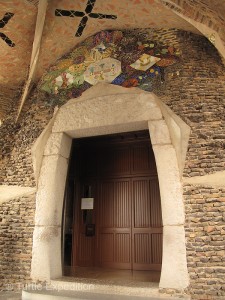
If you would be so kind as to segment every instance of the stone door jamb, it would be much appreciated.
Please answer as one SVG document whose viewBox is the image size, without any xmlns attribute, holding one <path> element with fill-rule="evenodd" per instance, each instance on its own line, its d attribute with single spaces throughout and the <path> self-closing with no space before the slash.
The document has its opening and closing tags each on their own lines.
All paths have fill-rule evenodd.
<svg viewBox="0 0 225 300">
<path fill-rule="evenodd" d="M 63 204 L 69 157 L 72 139 L 75 138 L 149 129 L 152 146 L 154 151 L 158 174 L 161 199 L 163 226 L 163 257 L 161 275 L 159 286 L 162 289 L 166 288 L 184 290 L 189 284 L 189 279 L 187 267 L 184 224 L 184 210 L 181 181 L 179 155 L 176 148 L 176 143 L 181 146 L 182 127 L 176 121 L 177 127 L 169 126 L 169 122 L 175 122 L 177 117 L 173 118 L 167 111 L 164 105 L 154 94 L 142 91 L 136 88 L 128 89 L 108 84 L 99 84 L 86 91 L 79 99 L 72 99 L 59 109 L 52 123 L 52 129 L 44 148 L 44 154 L 42 159 L 36 199 L 35 228 L 34 228 L 32 257 L 31 276 L 33 280 L 51 280 L 62 276 L 61 245 L 61 233 Z M 177 128 L 181 130 L 177 136 Z"/>
</svg>

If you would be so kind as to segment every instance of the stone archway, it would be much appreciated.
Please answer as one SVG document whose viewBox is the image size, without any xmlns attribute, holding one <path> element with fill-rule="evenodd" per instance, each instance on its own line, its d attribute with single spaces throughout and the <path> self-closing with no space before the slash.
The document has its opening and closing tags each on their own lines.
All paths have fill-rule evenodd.
<svg viewBox="0 0 225 300">
<path fill-rule="evenodd" d="M 163 224 L 163 259 L 160 283 L 159 287 L 183 290 L 189 283 L 187 267 L 184 225 L 184 211 L 182 193 L 181 175 L 189 133 L 189 127 L 177 116 L 172 113 L 154 94 L 142 91 L 136 88 L 128 89 L 108 84 L 98 84 L 88 90 L 78 99 L 72 99 L 59 109 L 53 121 L 52 128 L 48 138 L 42 136 L 42 140 L 48 140 L 45 146 L 38 183 L 36 202 L 35 226 L 33 240 L 33 251 L 31 276 L 33 280 L 51 280 L 62 276 L 61 255 L 61 232 L 63 201 L 71 143 L 73 138 L 93 136 L 138 130 L 149 129 L 157 167 L 160 189 Z"/>
</svg>

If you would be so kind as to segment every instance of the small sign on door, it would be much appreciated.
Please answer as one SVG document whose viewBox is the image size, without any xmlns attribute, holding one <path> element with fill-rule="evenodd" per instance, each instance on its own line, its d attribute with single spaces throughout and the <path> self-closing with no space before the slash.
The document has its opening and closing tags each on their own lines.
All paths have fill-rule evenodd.
<svg viewBox="0 0 225 300">
<path fill-rule="evenodd" d="M 90 210 L 88 209 L 92 210 L 94 207 L 94 198 L 82 198 L 81 201 L 81 209 L 84 210 Z"/>
</svg>

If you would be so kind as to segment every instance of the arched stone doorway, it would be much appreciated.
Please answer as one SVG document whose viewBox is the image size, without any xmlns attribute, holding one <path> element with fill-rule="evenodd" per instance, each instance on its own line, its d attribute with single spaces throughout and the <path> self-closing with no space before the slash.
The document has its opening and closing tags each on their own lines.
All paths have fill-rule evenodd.
<svg viewBox="0 0 225 300">
<path fill-rule="evenodd" d="M 163 256 L 161 276 L 159 288 L 185 289 L 189 283 L 187 267 L 184 225 L 184 211 L 182 195 L 182 186 L 180 177 L 182 170 L 189 133 L 189 127 L 178 117 L 171 112 L 154 94 L 142 91 L 136 88 L 128 89 L 108 84 L 98 84 L 82 94 L 80 98 L 71 100 L 59 109 L 52 123 L 52 129 L 45 146 L 38 183 L 36 202 L 35 226 L 33 240 L 33 249 L 31 277 L 35 280 L 51 280 L 62 276 L 61 245 L 61 233 L 63 201 L 71 142 L 75 138 L 149 129 L 158 172 L 161 199 L 163 226 Z M 45 135 L 42 142 L 47 139 Z"/>
</svg>

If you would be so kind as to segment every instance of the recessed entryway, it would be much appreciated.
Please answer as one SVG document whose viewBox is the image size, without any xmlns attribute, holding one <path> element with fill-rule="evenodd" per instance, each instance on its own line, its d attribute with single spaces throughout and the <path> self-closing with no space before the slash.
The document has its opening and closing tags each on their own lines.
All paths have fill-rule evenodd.
<svg viewBox="0 0 225 300">
<path fill-rule="evenodd" d="M 161 204 L 157 172 L 154 155 L 150 141 L 149 130 L 136 132 L 124 133 L 112 135 L 74 140 L 70 162 L 65 204 L 64 259 L 65 265 L 69 264 L 73 267 L 97 267 L 127 270 L 161 270 L 162 256 L 162 225 Z M 92 201 L 91 205 L 86 201 Z"/>
<path fill-rule="evenodd" d="M 188 286 L 189 282 L 187 268 L 184 225 L 184 209 L 182 195 L 182 186 L 181 177 L 190 130 L 188 126 L 153 94 L 134 89 L 127 89 L 106 84 L 98 84 L 87 91 L 78 99 L 73 99 L 59 109 L 56 115 L 40 138 L 35 148 L 34 155 L 38 175 L 38 167 L 41 166 L 37 192 L 36 211 L 32 258 L 32 269 L 31 276 L 33 280 L 51 280 L 62 277 L 62 245 L 61 240 L 63 203 L 68 166 L 72 139 L 118 133 L 144 130 L 149 129 L 153 150 L 156 162 L 160 191 L 163 226 L 163 253 L 162 266 L 159 287 L 161 289 L 175 289 L 182 290 Z M 43 159 L 39 158 L 42 150 L 44 154 Z"/>
</svg>

